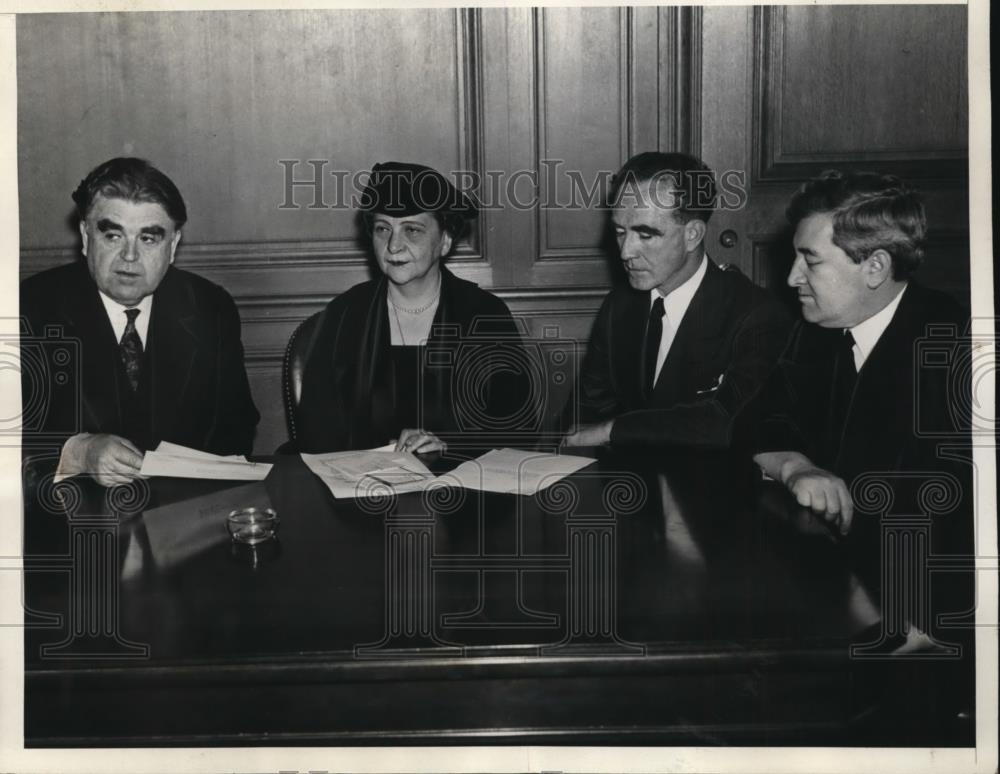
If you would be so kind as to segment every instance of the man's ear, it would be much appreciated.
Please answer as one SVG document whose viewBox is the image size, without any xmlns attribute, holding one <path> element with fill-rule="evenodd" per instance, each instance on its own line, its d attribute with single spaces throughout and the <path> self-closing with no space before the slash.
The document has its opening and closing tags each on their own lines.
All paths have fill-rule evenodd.
<svg viewBox="0 0 1000 774">
<path fill-rule="evenodd" d="M 82 253 L 85 258 L 87 256 L 88 242 L 88 233 L 86 223 L 83 219 L 79 223 L 79 228 L 81 236 L 82 242 Z"/>
<path fill-rule="evenodd" d="M 174 262 L 176 250 L 178 245 L 181 238 L 182 232 L 179 230 L 177 230 L 172 238 L 170 253 L 170 261 L 171 265 Z"/>
<path fill-rule="evenodd" d="M 867 286 L 872 289 L 878 288 L 885 282 L 891 279 L 892 275 L 892 258 L 886 250 L 880 248 L 872 252 L 864 262 L 864 273 Z"/>
<path fill-rule="evenodd" d="M 694 218 L 685 224 L 685 237 L 686 247 L 689 252 L 697 248 L 702 242 L 706 233 L 707 227 L 705 222 L 698 218 Z"/>
</svg>

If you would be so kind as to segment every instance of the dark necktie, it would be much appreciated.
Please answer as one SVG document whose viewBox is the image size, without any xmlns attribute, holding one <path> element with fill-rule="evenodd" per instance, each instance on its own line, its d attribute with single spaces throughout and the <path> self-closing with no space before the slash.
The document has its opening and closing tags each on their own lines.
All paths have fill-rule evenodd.
<svg viewBox="0 0 1000 774">
<path fill-rule="evenodd" d="M 656 381 L 656 366 L 663 329 L 664 301 L 662 296 L 657 296 L 650 310 L 647 328 L 644 365 L 645 383 L 648 393 L 652 394 Z"/>
<path fill-rule="evenodd" d="M 831 406 L 829 435 L 830 439 L 830 453 L 834 459 L 839 452 L 840 441 L 843 434 L 857 378 L 853 349 L 855 342 L 850 330 L 846 329 L 837 337 L 837 347 Z"/>
<path fill-rule="evenodd" d="M 133 391 L 137 389 L 141 367 L 143 351 L 142 341 L 135 326 L 135 321 L 140 313 L 140 309 L 126 309 L 127 324 L 120 342 L 120 350 L 122 362 L 128 379 Z"/>
</svg>

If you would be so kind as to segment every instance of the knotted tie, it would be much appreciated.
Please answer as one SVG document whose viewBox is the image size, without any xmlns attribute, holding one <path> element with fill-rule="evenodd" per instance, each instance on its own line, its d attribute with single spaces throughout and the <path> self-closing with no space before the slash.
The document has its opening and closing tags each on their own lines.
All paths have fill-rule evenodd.
<svg viewBox="0 0 1000 774">
<path fill-rule="evenodd" d="M 137 389 L 141 367 L 143 351 L 142 341 L 135 326 L 135 321 L 140 313 L 140 309 L 126 309 L 127 323 L 120 342 L 120 353 L 126 374 L 133 391 Z"/>
<path fill-rule="evenodd" d="M 647 333 L 645 345 L 645 358 L 644 363 L 647 392 L 652 393 L 656 380 L 656 365 L 663 331 L 664 301 L 662 296 L 657 296 L 650 310 L 647 328 Z"/>
</svg>

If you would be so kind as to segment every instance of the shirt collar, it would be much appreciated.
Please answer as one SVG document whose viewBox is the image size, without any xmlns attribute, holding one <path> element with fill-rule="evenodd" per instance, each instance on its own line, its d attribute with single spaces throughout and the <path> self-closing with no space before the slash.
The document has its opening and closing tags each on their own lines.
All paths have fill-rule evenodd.
<svg viewBox="0 0 1000 774">
<path fill-rule="evenodd" d="M 152 294 L 146 296 L 136 305 L 132 307 L 127 307 L 117 302 L 99 290 L 99 294 L 116 336 L 117 341 L 121 339 L 127 324 L 126 310 L 130 308 L 140 309 L 140 313 L 137 317 L 135 323 L 136 328 L 144 347 L 146 343 L 147 333 L 150 321 L 153 298 Z"/>
<path fill-rule="evenodd" d="M 902 290 L 880 311 L 849 329 L 854 339 L 855 345 L 859 351 L 861 363 L 865 361 L 890 323 L 907 287 L 905 284 Z"/>
<path fill-rule="evenodd" d="M 696 272 L 686 281 L 664 297 L 664 305 L 665 313 L 670 323 L 676 327 L 683 317 L 707 271 L 708 259 L 707 253 L 703 258 Z M 658 289 L 654 288 L 650 291 L 650 308 L 661 295 Z"/>
</svg>

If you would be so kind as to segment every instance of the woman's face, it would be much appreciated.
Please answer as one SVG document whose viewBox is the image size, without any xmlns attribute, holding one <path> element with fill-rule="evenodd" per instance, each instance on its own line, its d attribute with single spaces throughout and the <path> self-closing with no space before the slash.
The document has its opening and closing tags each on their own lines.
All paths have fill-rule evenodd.
<svg viewBox="0 0 1000 774">
<path fill-rule="evenodd" d="M 398 286 L 418 287 L 426 280 L 434 280 L 439 269 L 439 261 L 451 251 L 452 237 L 441 228 L 436 217 L 430 213 L 422 213 L 398 218 L 379 213 L 373 217 L 373 246 L 379 266 L 391 282 Z"/>
</svg>

